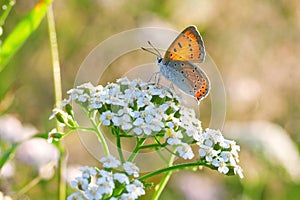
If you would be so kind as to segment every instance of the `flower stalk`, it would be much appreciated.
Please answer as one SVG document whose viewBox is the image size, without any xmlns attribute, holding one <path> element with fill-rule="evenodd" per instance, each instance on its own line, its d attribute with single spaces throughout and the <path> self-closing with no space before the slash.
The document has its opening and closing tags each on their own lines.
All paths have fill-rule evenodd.
<svg viewBox="0 0 300 200">
<path fill-rule="evenodd" d="M 58 49 L 56 33 L 55 26 L 55 22 L 53 12 L 52 4 L 48 7 L 47 16 L 48 28 L 49 34 L 50 46 L 52 58 L 52 65 L 53 73 L 54 85 L 55 103 L 56 107 L 59 107 L 61 103 L 62 99 L 61 75 L 60 70 L 59 56 Z M 65 151 L 62 143 L 59 143 L 58 146 L 60 153 L 58 165 L 58 169 L 59 173 L 58 178 L 59 182 L 58 184 L 59 190 L 58 199 L 62 200 L 66 199 L 66 184 L 64 180 L 63 175 L 65 172 Z M 59 126 L 59 122 L 57 120 L 56 126 L 57 130 L 61 132 L 63 131 L 63 128 Z"/>
</svg>

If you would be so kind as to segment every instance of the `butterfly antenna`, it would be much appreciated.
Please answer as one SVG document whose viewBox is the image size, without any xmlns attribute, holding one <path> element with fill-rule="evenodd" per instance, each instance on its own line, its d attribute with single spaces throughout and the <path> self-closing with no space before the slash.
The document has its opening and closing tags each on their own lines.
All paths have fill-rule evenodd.
<svg viewBox="0 0 300 200">
<path fill-rule="evenodd" d="M 141 47 L 141 49 L 148 52 L 157 56 L 161 56 L 155 52 L 151 51 L 150 50 L 143 47 Z"/>
<path fill-rule="evenodd" d="M 162 56 L 156 47 L 155 48 L 153 44 L 152 46 L 152 44 L 149 40 L 148 43 L 155 51 L 160 58 L 162 58 Z"/>
</svg>

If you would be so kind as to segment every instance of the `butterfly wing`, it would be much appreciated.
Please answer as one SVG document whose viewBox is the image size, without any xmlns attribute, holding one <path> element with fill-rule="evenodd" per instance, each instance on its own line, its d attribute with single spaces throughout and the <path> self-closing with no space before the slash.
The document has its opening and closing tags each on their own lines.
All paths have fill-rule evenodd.
<svg viewBox="0 0 300 200">
<path fill-rule="evenodd" d="M 166 67 L 170 73 L 174 73 L 173 75 L 169 76 L 171 81 L 179 88 L 184 92 L 192 96 L 196 97 L 198 101 L 199 101 L 207 96 L 209 92 L 210 88 L 210 82 L 207 75 L 199 67 L 192 63 L 184 61 L 180 61 L 176 60 L 174 61 L 170 61 Z M 166 77 L 168 78 L 168 74 Z"/>
<path fill-rule="evenodd" d="M 205 57 L 205 49 L 203 41 L 200 35 L 195 26 L 189 26 L 180 33 L 167 50 L 163 59 L 163 63 L 166 64 L 172 60 L 177 60 L 195 62 L 203 62 Z"/>
</svg>

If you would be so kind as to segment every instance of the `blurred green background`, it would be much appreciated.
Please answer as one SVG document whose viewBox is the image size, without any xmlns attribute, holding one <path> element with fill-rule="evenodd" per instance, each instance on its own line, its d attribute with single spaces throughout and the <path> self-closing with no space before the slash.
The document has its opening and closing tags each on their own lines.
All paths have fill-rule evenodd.
<svg viewBox="0 0 300 200">
<path fill-rule="evenodd" d="M 66 0 L 64 1 L 54 1 L 53 7 L 55 16 L 62 74 L 63 94 L 72 87 L 78 69 L 88 53 L 102 41 L 113 35 L 132 28 L 153 26 L 173 29 L 180 31 L 187 26 L 193 24 L 197 26 L 204 40 L 207 51 L 214 60 L 222 75 L 227 93 L 227 115 L 224 130 L 225 136 L 236 140 L 241 146 L 241 165 L 244 170 L 245 179 L 241 180 L 236 177 L 227 177 L 207 169 L 200 172 L 183 172 L 175 173 L 160 199 L 300 199 L 300 160 L 299 156 L 300 136 L 300 86 L 299 82 L 300 72 L 300 0 L 246 0 L 242 1 L 192 0 L 167 0 L 163 1 L 153 0 Z M 39 27 L 0 73 L 0 114 L 14 114 L 24 123 L 32 124 L 42 132 L 48 132 L 54 125 L 48 118 L 54 105 L 53 84 L 50 51 L 46 20 L 44 19 Z M 98 163 L 84 148 L 76 134 L 72 134 L 64 140 L 69 153 L 68 164 L 90 165 Z M 5 39 L 20 19 L 30 11 L 37 1 L 28 0 L 16 2 L 3 27 L 4 31 L 1 40 Z M 42 183 L 28 192 L 31 199 L 40 199 L 47 193 L 47 199 L 52 199 L 50 194 L 56 192 L 55 179 L 47 183 Z"/>
</svg>

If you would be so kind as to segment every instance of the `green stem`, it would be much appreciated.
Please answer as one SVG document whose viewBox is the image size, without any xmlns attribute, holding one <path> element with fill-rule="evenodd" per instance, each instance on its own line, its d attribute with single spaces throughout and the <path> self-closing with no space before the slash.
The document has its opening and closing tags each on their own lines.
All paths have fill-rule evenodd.
<svg viewBox="0 0 300 200">
<path fill-rule="evenodd" d="M 77 130 L 86 131 L 93 131 L 96 129 L 92 128 L 86 127 L 77 126 L 76 128 Z"/>
<path fill-rule="evenodd" d="M 55 26 L 55 22 L 53 12 L 52 4 L 51 4 L 48 9 L 47 16 L 49 35 L 50 44 L 52 60 L 53 74 L 54 84 L 55 102 L 55 106 L 58 107 L 60 106 L 62 99 L 62 91 L 61 80 L 60 67 L 57 40 Z M 61 200 L 65 200 L 66 198 L 66 183 L 63 176 L 65 169 L 65 152 L 63 144 L 60 142 L 58 145 L 60 155 L 58 163 L 58 172 L 59 170 L 58 179 L 59 183 L 58 184 L 59 195 L 58 199 Z M 56 125 L 58 131 L 63 132 L 62 127 L 60 127 L 58 122 L 57 120 Z"/>
<path fill-rule="evenodd" d="M 172 171 L 167 171 L 164 175 L 162 179 L 159 184 L 157 189 L 152 197 L 152 200 L 157 200 L 161 194 L 163 190 L 167 184 L 172 174 Z M 169 161 L 168 166 L 169 168 L 172 167 L 174 160 L 177 157 L 173 155 L 172 155 Z"/>
<path fill-rule="evenodd" d="M 94 111 L 94 113 L 92 113 L 84 107 L 82 105 L 81 109 L 82 108 L 85 114 L 90 121 L 93 127 L 94 128 L 82 128 L 84 132 L 85 131 L 87 130 L 95 132 L 98 139 L 102 146 L 103 152 L 104 150 L 104 155 L 107 156 L 110 154 L 108 146 L 104 137 L 104 136 L 100 130 L 100 128 L 101 122 L 97 123 L 95 119 L 97 118 L 96 112 L 98 112 L 99 111 Z"/>
<path fill-rule="evenodd" d="M 59 190 L 59 200 L 65 200 L 66 198 L 66 181 L 64 179 L 64 174 L 66 174 L 66 162 L 65 153 L 65 149 L 62 142 L 63 141 L 59 142 L 59 154 L 60 152 L 58 163 L 58 168 L 59 174 L 58 172 Z"/>
<path fill-rule="evenodd" d="M 2 169 L 2 168 L 7 161 L 11 159 L 11 158 L 14 154 L 14 153 L 19 145 L 19 143 L 15 143 L 17 144 L 13 144 L 9 150 L 2 155 L 1 154 L 0 163 L 0 169 Z"/>
<path fill-rule="evenodd" d="M 158 170 L 145 175 L 138 178 L 140 180 L 144 180 L 157 175 L 165 172 L 174 171 L 181 169 L 189 168 L 199 166 L 205 166 L 212 169 L 216 169 L 213 166 L 206 163 L 202 161 L 195 161 L 197 162 L 187 163 L 179 164 L 172 166 L 164 168 Z"/>
<path fill-rule="evenodd" d="M 55 102 L 55 107 L 59 108 L 62 100 L 62 91 L 61 80 L 60 65 L 59 60 L 58 47 L 56 34 L 54 17 L 53 12 L 52 5 L 50 5 L 47 14 L 47 19 L 48 23 L 49 35 L 51 50 L 52 57 L 53 71 L 54 84 Z"/>
<path fill-rule="evenodd" d="M 159 157 L 167 164 L 169 163 L 168 159 L 165 158 L 165 157 L 159 149 L 157 147 L 156 151 Z M 172 154 L 171 153 L 171 155 L 172 155 Z"/>
<path fill-rule="evenodd" d="M 148 145 L 144 145 L 139 147 L 139 149 L 147 149 L 147 148 L 151 149 L 155 149 L 159 147 L 164 147 L 167 145 L 165 144 L 152 144 Z"/>
<path fill-rule="evenodd" d="M 121 139 L 119 135 L 119 130 L 118 130 L 115 128 L 112 129 L 113 133 L 116 137 L 117 148 L 120 159 L 122 163 L 125 163 L 125 159 L 123 154 L 122 149 Z"/>
<path fill-rule="evenodd" d="M 146 138 L 141 138 L 140 141 L 138 137 L 137 139 L 137 143 L 135 148 L 131 154 L 128 160 L 130 162 L 132 162 L 136 156 L 138 152 L 141 148 L 140 148 L 143 143 L 145 142 Z"/>
<path fill-rule="evenodd" d="M 89 118 L 94 128 L 93 130 L 94 130 L 102 146 L 104 153 L 105 156 L 108 156 L 110 154 L 108 146 L 104 137 L 104 136 L 100 130 L 99 125 L 100 127 L 100 123 L 98 126 L 94 119 L 91 119 Z"/>
<path fill-rule="evenodd" d="M 39 176 L 38 176 L 32 180 L 28 183 L 21 189 L 16 193 L 15 198 L 15 199 L 19 199 L 20 197 L 26 193 L 32 188 L 36 185 L 41 181 L 41 177 Z"/>
</svg>

